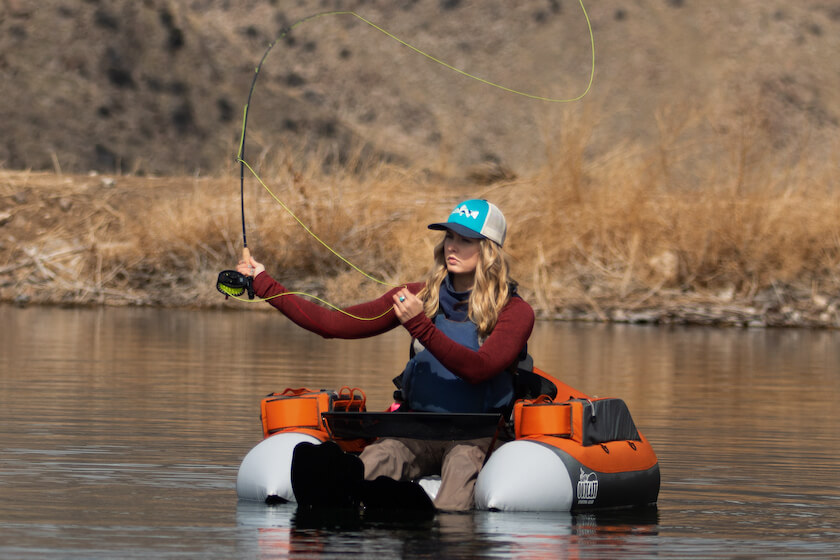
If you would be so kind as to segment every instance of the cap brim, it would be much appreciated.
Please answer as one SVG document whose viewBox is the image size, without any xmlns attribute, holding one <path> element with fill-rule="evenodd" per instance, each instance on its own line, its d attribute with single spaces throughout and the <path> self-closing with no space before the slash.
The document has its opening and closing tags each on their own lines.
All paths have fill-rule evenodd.
<svg viewBox="0 0 840 560">
<path fill-rule="evenodd" d="M 437 223 L 431 224 L 427 227 L 432 230 L 450 230 L 458 234 L 463 237 L 475 239 L 485 239 L 485 236 L 460 224 L 446 222 L 448 223 Z"/>
</svg>

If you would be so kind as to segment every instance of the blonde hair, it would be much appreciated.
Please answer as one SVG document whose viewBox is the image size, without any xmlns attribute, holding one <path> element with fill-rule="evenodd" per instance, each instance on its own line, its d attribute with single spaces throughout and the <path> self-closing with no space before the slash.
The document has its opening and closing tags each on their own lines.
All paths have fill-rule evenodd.
<svg viewBox="0 0 840 560">
<path fill-rule="evenodd" d="M 500 313 L 511 297 L 511 280 L 509 276 L 509 266 L 507 258 L 498 244 L 487 239 L 479 239 L 479 258 L 475 273 L 474 283 L 468 301 L 468 318 L 477 325 L 479 340 L 485 340 L 495 327 Z M 441 285 L 448 273 L 444 255 L 444 243 L 442 240 L 434 249 L 434 266 L 419 297 L 424 301 L 424 311 L 427 317 L 432 318 L 438 313 Z"/>
</svg>

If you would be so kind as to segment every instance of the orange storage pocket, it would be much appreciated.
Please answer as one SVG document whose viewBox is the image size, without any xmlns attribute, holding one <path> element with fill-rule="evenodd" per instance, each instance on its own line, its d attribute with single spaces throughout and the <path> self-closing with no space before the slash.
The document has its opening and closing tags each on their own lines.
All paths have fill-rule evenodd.
<svg viewBox="0 0 840 560">
<path fill-rule="evenodd" d="M 303 428 L 327 432 L 321 417 L 321 412 L 326 412 L 330 410 L 331 393 L 326 391 L 310 391 L 306 389 L 288 389 L 280 394 L 273 393 L 262 399 L 261 404 L 261 417 L 264 437 L 286 429 Z"/>
<path fill-rule="evenodd" d="M 517 438 L 535 435 L 547 435 L 566 438 L 572 436 L 572 409 L 568 403 L 530 403 L 522 401 L 516 404 L 514 408 L 514 414 L 515 434 Z"/>
</svg>

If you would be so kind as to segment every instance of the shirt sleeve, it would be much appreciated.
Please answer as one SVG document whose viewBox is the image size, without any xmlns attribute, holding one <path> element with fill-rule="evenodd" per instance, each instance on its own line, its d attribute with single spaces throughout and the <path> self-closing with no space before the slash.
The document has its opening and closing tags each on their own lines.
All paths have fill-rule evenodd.
<svg viewBox="0 0 840 560">
<path fill-rule="evenodd" d="M 440 331 L 429 318 L 422 314 L 413 318 L 404 325 L 407 330 L 425 346 L 449 371 L 470 383 L 476 384 L 491 379 L 512 365 L 526 345 L 534 326 L 535 316 L 532 307 L 519 297 L 513 297 L 504 308 L 492 332 L 478 350 L 471 349 L 452 340 Z"/>
<path fill-rule="evenodd" d="M 296 324 L 301 327 L 325 338 L 355 339 L 375 336 L 401 325 L 393 310 L 393 294 L 401 288 L 394 288 L 375 300 L 345 308 L 341 311 L 325 307 L 297 295 L 285 295 L 288 291 L 284 286 L 269 276 L 266 272 L 262 272 L 254 280 L 254 291 L 260 298 L 271 298 L 268 302 Z M 423 283 L 412 283 L 405 286 L 415 295 L 423 288 Z"/>
</svg>

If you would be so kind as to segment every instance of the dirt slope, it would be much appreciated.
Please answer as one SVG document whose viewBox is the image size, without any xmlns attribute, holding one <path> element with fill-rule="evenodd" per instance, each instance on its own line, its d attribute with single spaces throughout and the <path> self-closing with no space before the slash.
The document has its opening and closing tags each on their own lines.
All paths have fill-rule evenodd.
<svg viewBox="0 0 840 560">
<path fill-rule="evenodd" d="M 583 115 L 595 124 L 588 150 L 598 151 L 623 142 L 667 142 L 680 131 L 673 116 L 696 114 L 715 134 L 740 133 L 745 115 L 771 137 L 776 150 L 806 136 L 815 150 L 836 132 L 840 118 L 840 58 L 840 1 L 808 0 L 792 3 L 781 0 L 602 0 L 586 2 L 596 40 L 597 68 L 593 90 L 581 103 L 553 104 L 525 99 L 464 78 L 422 57 L 350 15 L 324 17 L 297 27 L 269 56 L 254 97 L 248 156 L 266 156 L 283 145 L 326 144 L 334 157 L 346 158 L 354 142 L 366 143 L 373 151 L 457 177 L 468 175 L 476 165 L 493 166 L 521 173 L 541 164 L 552 137 L 572 115 Z M 513 88 L 551 97 L 575 97 L 584 90 L 589 76 L 589 37 L 579 3 L 573 0 L 397 0 L 300 1 L 122 0 L 0 0 L 0 120 L 3 124 L 0 165 L 5 168 L 157 174 L 212 173 L 229 166 L 235 156 L 242 113 L 254 68 L 268 43 L 301 18 L 329 10 L 353 10 L 402 39 L 459 68 Z M 672 122 L 663 129 L 662 114 Z"/>
</svg>

